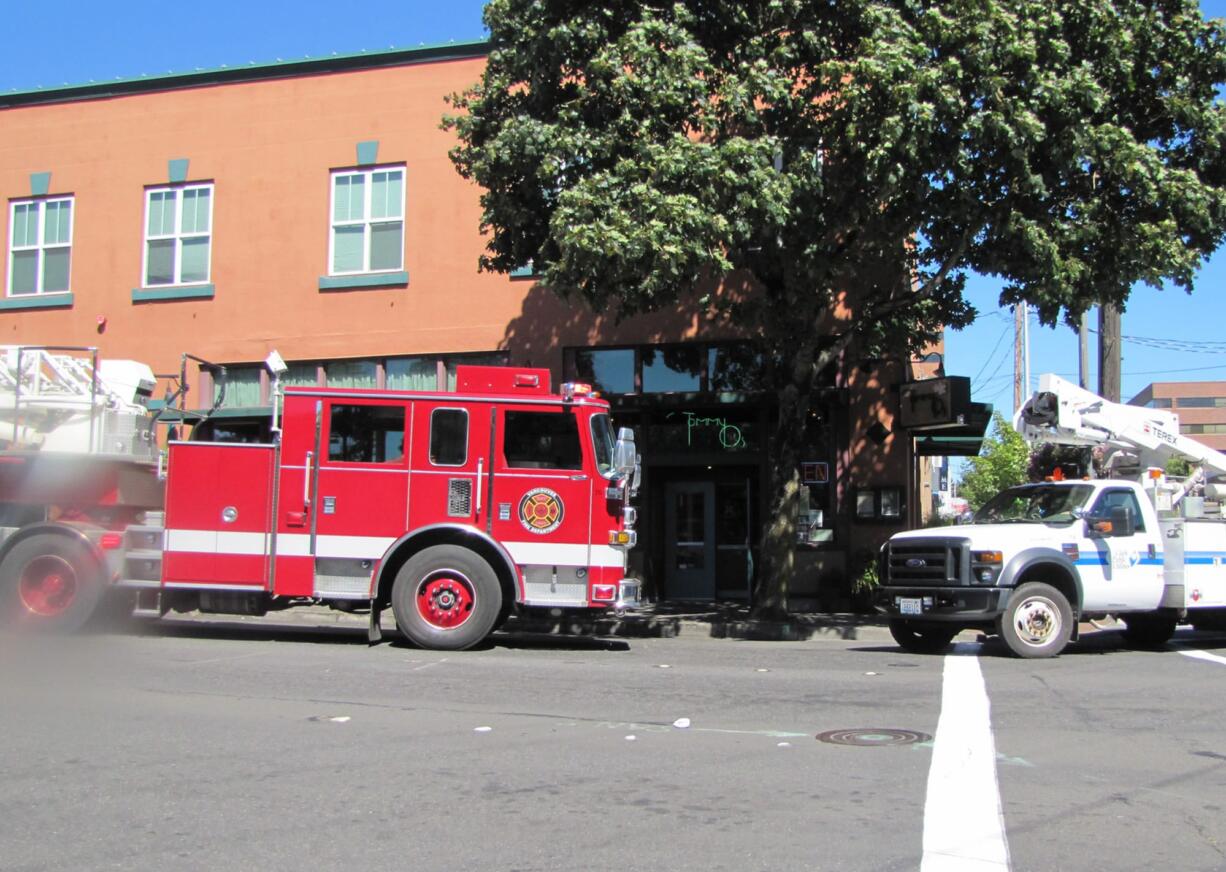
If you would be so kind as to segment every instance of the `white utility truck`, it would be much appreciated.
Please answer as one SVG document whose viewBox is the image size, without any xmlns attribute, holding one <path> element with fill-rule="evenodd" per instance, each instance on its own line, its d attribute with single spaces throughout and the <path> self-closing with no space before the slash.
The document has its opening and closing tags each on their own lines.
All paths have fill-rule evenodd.
<svg viewBox="0 0 1226 872">
<path fill-rule="evenodd" d="M 1125 622 L 1124 639 L 1139 647 L 1165 644 L 1183 619 L 1200 628 L 1226 628 L 1226 523 L 1219 498 L 1226 496 L 1226 488 L 1212 483 L 1214 476 L 1226 476 L 1226 455 L 1179 434 L 1178 418 L 1171 412 L 1110 402 L 1054 375 L 1043 375 L 1038 390 L 1016 414 L 1014 425 L 1028 442 L 1093 447 L 1109 477 L 1080 480 L 1053 480 L 1012 487 L 990 499 L 965 526 L 908 531 L 893 536 L 880 551 L 878 610 L 889 617 L 892 636 L 906 650 L 930 654 L 944 650 L 959 631 L 972 628 L 999 634 L 1014 654 L 1029 658 L 1055 656 L 1077 638 L 1078 622 L 1114 616 Z M 1162 469 L 1175 457 L 1187 462 L 1191 471 L 1181 482 L 1166 476 Z"/>
</svg>

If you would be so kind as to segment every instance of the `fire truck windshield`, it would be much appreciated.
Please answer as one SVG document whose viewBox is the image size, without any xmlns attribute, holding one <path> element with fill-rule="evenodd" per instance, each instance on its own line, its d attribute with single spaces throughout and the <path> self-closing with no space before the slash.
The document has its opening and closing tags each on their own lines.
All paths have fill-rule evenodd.
<svg viewBox="0 0 1226 872">
<path fill-rule="evenodd" d="M 591 419 L 591 425 L 595 458 L 600 474 L 611 479 L 615 473 L 613 458 L 614 438 L 609 418 L 607 414 L 596 414 Z"/>
</svg>

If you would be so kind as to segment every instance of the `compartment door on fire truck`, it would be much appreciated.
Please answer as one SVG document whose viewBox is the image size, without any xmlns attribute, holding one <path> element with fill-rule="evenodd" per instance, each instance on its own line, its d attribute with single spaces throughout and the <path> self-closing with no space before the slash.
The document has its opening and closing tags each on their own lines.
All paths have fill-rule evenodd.
<svg viewBox="0 0 1226 872">
<path fill-rule="evenodd" d="M 389 546 L 406 531 L 409 478 L 406 444 L 409 404 L 400 400 L 335 397 L 323 400 L 319 430 L 319 447 L 314 478 L 309 552 L 314 559 L 314 596 L 364 598 L 369 596 L 373 570 Z"/>
<path fill-rule="evenodd" d="M 1079 569 L 1101 574 L 1104 584 L 1087 586 L 1086 610 L 1108 610 L 1125 605 L 1146 608 L 1157 608 L 1163 591 L 1161 559 L 1153 545 L 1158 539 L 1159 532 L 1147 530 L 1144 517 L 1134 491 L 1127 488 L 1107 488 L 1097 498 L 1086 517 L 1087 527 L 1097 521 L 1109 521 L 1113 507 L 1125 507 L 1134 518 L 1134 531 L 1130 536 L 1092 534 L 1081 543 L 1081 558 L 1078 562 Z M 1091 587 L 1104 592 L 1101 601 L 1094 601 L 1088 591 Z"/>
<path fill-rule="evenodd" d="M 550 405 L 500 406 L 494 464 L 492 534 L 506 547 L 523 572 L 525 600 L 531 604 L 586 604 L 593 568 L 591 540 L 596 535 L 607 537 L 608 521 L 596 531 L 593 526 L 593 500 L 605 501 L 605 479 L 593 480 L 584 463 L 583 435 L 587 422 L 574 407 Z"/>
</svg>

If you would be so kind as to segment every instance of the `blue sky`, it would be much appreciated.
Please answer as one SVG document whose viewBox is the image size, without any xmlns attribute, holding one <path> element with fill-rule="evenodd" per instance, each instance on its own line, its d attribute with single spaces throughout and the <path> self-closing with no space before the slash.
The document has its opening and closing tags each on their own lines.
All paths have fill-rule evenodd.
<svg viewBox="0 0 1226 872">
<path fill-rule="evenodd" d="M 66 0 L 57 4 L 13 3 L 5 14 L 11 36 L 0 55 L 0 92 L 247 64 L 474 40 L 484 38 L 480 0 L 448 0 L 426 3 L 415 0 L 368 0 L 350 12 L 318 0 L 209 0 L 180 7 L 144 0 L 104 3 L 97 0 Z M 1201 270 L 1194 293 L 1137 287 L 1123 316 L 1123 393 L 1126 400 L 1152 381 L 1226 379 L 1226 251 L 1218 251 Z M 1011 413 L 1013 397 L 1012 312 L 997 306 L 1001 283 L 989 277 L 974 277 L 968 293 L 980 316 L 967 330 L 946 332 L 946 366 L 948 374 L 971 376 L 973 397 Z M 1043 371 L 1077 378 L 1077 335 L 1066 327 L 1042 328 L 1032 320 L 1030 351 L 1032 387 Z M 1226 16 L 1226 0 L 1202 0 L 1206 16 Z M 1096 385 L 1096 334 L 1091 334 L 1091 386 Z"/>
</svg>

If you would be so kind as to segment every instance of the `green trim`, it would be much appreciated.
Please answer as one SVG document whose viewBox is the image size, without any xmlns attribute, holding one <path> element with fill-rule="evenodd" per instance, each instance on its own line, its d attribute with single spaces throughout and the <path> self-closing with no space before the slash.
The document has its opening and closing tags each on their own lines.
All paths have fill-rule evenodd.
<svg viewBox="0 0 1226 872">
<path fill-rule="evenodd" d="M 323 291 L 368 288 L 399 287 L 407 287 L 409 280 L 407 271 L 338 276 L 319 276 L 319 290 Z"/>
<path fill-rule="evenodd" d="M 215 285 L 211 284 L 191 286 L 178 286 L 159 288 L 140 288 L 131 290 L 131 298 L 133 303 L 164 301 L 190 299 L 212 299 L 215 295 Z"/>
<path fill-rule="evenodd" d="M 189 158 L 180 158 L 168 160 L 168 175 L 169 183 L 174 184 L 184 183 L 188 177 L 189 162 Z"/>
<path fill-rule="evenodd" d="M 259 64 L 252 63 L 237 67 L 224 66 L 208 70 L 124 79 L 119 77 L 110 82 L 16 91 L 0 94 L 0 108 L 22 105 L 57 103 L 77 100 L 100 99 L 125 95 L 201 87 L 205 85 L 280 79 L 296 76 L 412 65 L 422 63 L 483 57 L 489 54 L 490 45 L 487 39 L 408 49 L 393 49 L 371 52 Z"/>
<path fill-rule="evenodd" d="M 379 140 L 359 141 L 356 146 L 357 158 L 357 164 L 360 166 L 368 166 L 377 163 L 377 157 L 379 144 Z"/>
<path fill-rule="evenodd" d="M 208 409 L 196 409 L 188 410 L 186 416 L 176 408 L 165 409 L 159 418 L 159 422 L 175 422 L 186 421 L 193 424 L 204 418 L 215 419 L 254 418 L 271 416 L 272 406 L 267 406 L 235 407 L 221 407 L 215 410 L 210 414 Z M 153 401 L 150 401 L 150 410 L 154 410 Z"/>
<path fill-rule="evenodd" d="M 34 294 L 26 296 L 8 297 L 0 300 L 0 310 L 40 309 L 45 308 L 67 308 L 73 306 L 74 298 L 72 293 L 54 293 L 50 294 Z"/>
<path fill-rule="evenodd" d="M 31 196 L 46 196 L 50 188 L 51 172 L 34 172 L 30 174 L 30 184 Z"/>
</svg>

